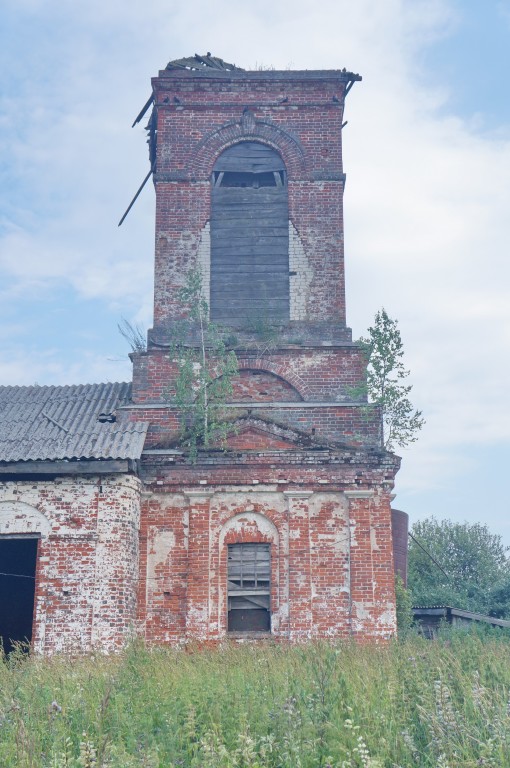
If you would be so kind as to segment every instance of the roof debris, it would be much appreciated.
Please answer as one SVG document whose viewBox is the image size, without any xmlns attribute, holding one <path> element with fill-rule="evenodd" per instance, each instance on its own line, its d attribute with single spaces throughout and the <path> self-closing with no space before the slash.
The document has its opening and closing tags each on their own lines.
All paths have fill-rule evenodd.
<svg viewBox="0 0 510 768">
<path fill-rule="evenodd" d="M 207 69 L 213 69 L 225 71 L 244 71 L 243 69 L 232 64 L 225 62 L 221 58 L 212 56 L 209 51 L 204 57 L 196 53 L 193 57 L 183 58 L 171 61 L 166 66 L 166 70 L 179 69 L 185 69 L 195 71 Z"/>
</svg>

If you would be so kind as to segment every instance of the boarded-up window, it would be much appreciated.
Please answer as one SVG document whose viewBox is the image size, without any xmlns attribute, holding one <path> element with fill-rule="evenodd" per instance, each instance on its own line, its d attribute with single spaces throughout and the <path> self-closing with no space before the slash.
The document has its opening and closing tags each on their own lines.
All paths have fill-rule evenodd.
<svg viewBox="0 0 510 768">
<path fill-rule="evenodd" d="M 270 545 L 261 543 L 253 544 L 233 544 L 228 546 L 228 631 L 270 631 Z"/>
<path fill-rule="evenodd" d="M 226 322 L 271 320 L 285 320 L 289 318 L 289 264 L 288 197 L 285 166 L 277 151 L 257 142 L 243 142 L 226 149 L 218 159 L 214 167 L 212 183 L 211 232 L 211 284 L 210 307 L 212 319 Z"/>
</svg>

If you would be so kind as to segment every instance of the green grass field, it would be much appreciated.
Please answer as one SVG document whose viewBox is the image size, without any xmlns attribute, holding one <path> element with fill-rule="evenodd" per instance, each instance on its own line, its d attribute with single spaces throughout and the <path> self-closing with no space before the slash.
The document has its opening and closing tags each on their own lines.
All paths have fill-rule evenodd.
<svg viewBox="0 0 510 768">
<path fill-rule="evenodd" d="M 88 768 L 92 766 L 174 768 L 178 766 L 232 768 L 390 767 L 427 766 L 457 768 L 464 766 L 510 766 L 510 640 L 505 636 L 482 636 L 454 633 L 432 642 L 414 637 L 382 647 L 319 643 L 290 647 L 282 645 L 245 646 L 188 652 L 165 649 L 147 650 L 136 642 L 122 655 L 43 659 L 19 655 L 0 665 L 0 768 Z"/>
</svg>

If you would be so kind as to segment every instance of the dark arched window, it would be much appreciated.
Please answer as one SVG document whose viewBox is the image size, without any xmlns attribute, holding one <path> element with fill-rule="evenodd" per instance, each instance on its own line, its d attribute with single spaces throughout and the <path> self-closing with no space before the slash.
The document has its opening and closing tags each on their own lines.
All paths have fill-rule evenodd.
<svg viewBox="0 0 510 768">
<path fill-rule="evenodd" d="M 280 321 L 289 319 L 289 264 L 288 197 L 285 165 L 279 154 L 268 146 L 255 142 L 243 142 L 226 149 L 216 162 L 213 172 L 211 214 L 211 288 L 210 301 L 211 319 L 224 322 L 273 320 Z"/>
</svg>

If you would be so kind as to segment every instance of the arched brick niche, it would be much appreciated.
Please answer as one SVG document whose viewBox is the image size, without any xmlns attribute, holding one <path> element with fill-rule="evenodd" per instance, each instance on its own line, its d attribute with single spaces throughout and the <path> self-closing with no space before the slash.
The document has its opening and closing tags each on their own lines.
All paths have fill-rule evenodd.
<svg viewBox="0 0 510 768">
<path fill-rule="evenodd" d="M 275 525 L 268 517 L 252 509 L 234 515 L 223 524 L 219 537 L 219 591 L 219 630 L 235 632 L 269 631 L 278 627 L 280 567 L 279 534 Z"/>
<path fill-rule="evenodd" d="M 238 359 L 239 371 L 245 370 L 262 371 L 273 374 L 280 378 L 297 392 L 300 400 L 305 400 L 309 399 L 311 394 L 308 385 L 288 366 L 275 361 L 268 357 L 262 357 L 255 359 Z"/>
<path fill-rule="evenodd" d="M 47 517 L 34 507 L 26 503 L 17 501 L 4 501 L 0 503 L 0 535 L 10 535 L 19 534 L 23 535 L 38 534 L 42 536 L 48 536 L 51 531 L 51 524 Z"/>
<path fill-rule="evenodd" d="M 232 402 L 301 402 L 303 398 L 295 387 L 283 378 L 271 372 L 259 369 L 248 368 L 240 370 L 238 375 L 233 380 L 233 394 L 231 398 Z"/>
</svg>

